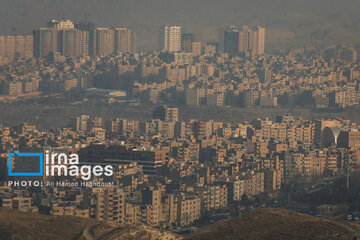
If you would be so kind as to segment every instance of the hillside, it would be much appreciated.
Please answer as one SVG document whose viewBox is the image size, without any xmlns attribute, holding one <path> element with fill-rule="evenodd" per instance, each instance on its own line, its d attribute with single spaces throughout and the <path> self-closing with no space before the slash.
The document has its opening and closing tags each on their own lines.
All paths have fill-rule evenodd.
<svg viewBox="0 0 360 240">
<path fill-rule="evenodd" d="M 203 240 L 207 239 L 218 240 L 227 240 L 225 239 L 238 240 L 289 240 L 325 240 L 338 239 L 351 240 L 358 234 L 360 234 L 360 225 L 356 225 L 332 221 L 307 215 L 280 209 L 262 209 L 253 211 L 248 214 L 241 217 L 227 220 L 218 223 L 213 226 L 203 229 L 185 238 L 187 240 Z"/>
<path fill-rule="evenodd" d="M 9 209 L 0 208 L 0 240 L 61 240 L 65 239 L 74 240 L 150 240 L 154 239 L 161 240 L 200 240 L 204 239 L 219 240 L 227 239 L 250 240 L 286 240 L 290 239 L 295 240 L 324 240 L 339 239 L 350 240 L 360 233 L 360 226 L 352 224 L 331 221 L 281 209 L 260 209 L 238 218 L 231 219 L 220 222 L 185 237 L 177 235 L 150 227 L 142 224 L 138 224 L 122 227 L 94 220 L 75 217 L 61 216 L 51 216 L 20 212 Z"/>
<path fill-rule="evenodd" d="M 21 212 L 9 209 L 0 208 L 0 235 L 2 240 L 10 239 L 17 240 L 52 239 L 56 240 L 67 239 L 73 239 L 80 236 L 83 229 L 97 223 L 95 220 L 75 217 L 61 216 L 49 216 L 45 215 Z"/>
<path fill-rule="evenodd" d="M 10 209 L 0 208 L 0 240 L 79 240 L 91 240 L 94 235 L 96 240 L 150 240 L 154 239 L 163 240 L 173 240 L 180 239 L 176 235 L 162 231 L 140 224 L 128 226 L 123 228 L 119 226 L 96 221 L 97 220 L 67 216 L 52 216 L 37 214 L 16 211 Z"/>
<path fill-rule="evenodd" d="M 154 240 L 152 239 L 161 240 L 179 240 L 183 237 L 164 231 L 160 230 L 141 224 L 136 224 L 128 226 L 123 228 L 119 227 L 120 228 L 112 227 L 112 228 L 108 225 L 104 227 L 104 224 L 101 224 L 92 229 L 96 240 Z M 83 238 L 82 240 L 87 240 Z"/>
</svg>

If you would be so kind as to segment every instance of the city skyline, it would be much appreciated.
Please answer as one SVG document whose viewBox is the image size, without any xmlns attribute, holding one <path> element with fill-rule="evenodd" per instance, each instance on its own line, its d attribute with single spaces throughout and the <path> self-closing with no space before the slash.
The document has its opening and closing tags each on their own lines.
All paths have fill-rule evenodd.
<svg viewBox="0 0 360 240">
<path fill-rule="evenodd" d="M 315 43 L 338 44 L 342 42 L 347 43 L 356 43 L 358 38 L 357 34 L 359 28 L 357 15 L 354 11 L 358 5 L 358 1 L 350 0 L 347 5 L 334 1 L 318 0 L 315 5 L 314 1 L 291 2 L 280 0 L 272 3 L 261 0 L 254 2 L 244 0 L 240 1 L 232 0 L 223 5 L 216 1 L 210 1 L 198 0 L 194 2 L 185 1 L 181 3 L 171 0 L 163 5 L 160 0 L 156 0 L 149 4 L 145 1 L 140 0 L 136 3 L 128 0 L 113 1 L 105 0 L 100 3 L 94 0 L 84 1 L 80 0 L 72 1 L 54 1 L 50 2 L 39 0 L 34 4 L 30 1 L 19 0 L 12 3 L 4 1 L 0 20 L 0 32 L 4 35 L 16 35 L 31 34 L 31 30 L 53 18 L 69 18 L 75 21 L 86 21 L 96 22 L 101 26 L 110 26 L 122 24 L 134 29 L 138 33 L 139 43 L 139 49 L 148 50 L 157 48 L 158 27 L 167 24 L 180 24 L 189 32 L 197 32 L 201 38 L 212 42 L 221 40 L 223 29 L 234 24 L 253 26 L 261 25 L 268 28 L 269 51 L 284 46 L 300 46 L 310 42 Z M 42 9 L 41 14 L 35 11 L 36 7 Z M 9 15 L 10 8 L 14 14 Z M 312 9 L 311 13 L 307 9 Z"/>
<path fill-rule="evenodd" d="M 0 41 L 0 56 L 10 59 L 14 59 L 15 54 L 26 58 L 30 57 L 32 51 L 34 57 L 46 57 L 50 52 L 56 55 L 68 57 L 75 56 L 105 56 L 116 52 L 133 53 L 137 52 L 137 39 L 136 34 L 133 30 L 126 27 L 98 27 L 91 23 L 75 23 L 69 20 L 56 20 L 54 19 L 48 22 L 47 27 L 41 27 L 34 29 L 32 36 L 1 36 Z M 216 47 L 215 51 L 221 51 L 221 49 L 230 54 L 235 55 L 245 51 L 253 51 L 257 54 L 265 54 L 265 28 L 258 26 L 250 29 L 248 26 L 243 26 L 241 31 L 232 26 L 230 31 L 226 29 L 223 43 L 215 43 Z M 157 49 L 166 51 L 171 53 L 178 52 L 183 52 L 192 53 L 194 56 L 201 55 L 203 44 L 201 41 L 195 41 L 195 33 L 183 33 L 182 26 L 172 25 L 166 25 L 160 28 L 158 41 L 159 45 Z M 218 47 L 224 45 L 224 47 Z"/>
<path fill-rule="evenodd" d="M 32 34 L 40 32 L 38 30 L 47 31 L 52 29 L 55 31 L 64 32 L 64 36 L 68 32 L 75 31 L 72 35 L 76 35 L 80 34 L 80 38 L 88 39 L 92 35 L 86 36 L 81 36 L 82 32 L 86 31 L 90 32 L 91 30 L 88 28 L 99 29 L 107 29 L 116 30 L 127 29 L 134 32 L 133 34 L 129 33 L 129 36 L 127 41 L 136 42 L 136 35 L 135 30 L 121 24 L 117 26 L 112 24 L 108 24 L 113 27 L 103 26 L 97 25 L 96 22 L 73 21 L 67 18 L 62 18 L 58 19 L 51 18 L 53 19 L 47 21 L 47 27 L 42 27 L 38 26 L 31 30 Z M 166 49 L 164 45 L 175 44 L 169 42 L 174 41 L 173 37 L 168 39 L 166 44 L 166 36 L 172 32 L 174 32 L 174 29 L 171 32 L 170 27 L 167 31 L 167 34 L 165 34 L 165 30 L 166 26 L 173 27 L 171 28 L 178 27 L 179 31 L 176 50 L 169 50 L 169 52 L 182 51 L 184 47 L 184 42 L 181 40 L 183 36 L 188 37 L 191 42 L 195 42 L 195 34 L 197 42 L 203 41 L 204 42 L 213 42 L 212 39 L 205 39 L 204 37 L 200 37 L 200 34 L 196 33 L 190 33 L 187 31 L 184 32 L 182 25 L 166 25 L 157 28 L 159 33 L 157 39 L 156 38 L 157 44 L 150 48 L 146 48 L 147 51 L 151 51 L 160 49 Z M 219 33 L 219 38 L 217 41 L 222 47 L 224 44 L 224 34 L 231 25 L 221 28 L 223 29 L 221 33 Z M 130 42 L 126 44 L 131 46 L 125 46 L 121 48 L 133 50 L 132 51 L 137 49 L 136 43 L 133 47 Z M 0 34 L 0 35 L 9 36 L 17 36 L 12 34 Z M 50 38 L 58 38 L 56 35 Z M 78 38 L 77 36 L 73 36 L 74 39 Z M 119 38 L 120 34 L 117 34 L 117 38 Z M 62 48 L 60 47 L 55 47 L 55 46 L 51 48 Z M 76 51 L 75 47 L 71 51 Z M 44 55 L 38 54 L 36 56 L 42 56 Z M 63 51 L 66 51 L 65 45 Z M 126 43 L 122 40 L 123 45 Z M 79 45 L 78 48 L 82 48 Z M 245 47 L 244 50 L 248 50 Z M 84 40 L 79 40 L 82 42 Z M 112 45 L 116 44 L 114 42 Z M 56 41 L 53 43 L 56 44 Z M 84 53 L 84 49 L 82 52 Z"/>
</svg>

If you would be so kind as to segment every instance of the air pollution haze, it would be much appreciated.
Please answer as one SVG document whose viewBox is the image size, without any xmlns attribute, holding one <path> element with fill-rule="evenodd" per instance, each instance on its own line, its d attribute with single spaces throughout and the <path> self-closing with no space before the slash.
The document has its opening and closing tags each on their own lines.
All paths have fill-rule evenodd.
<svg viewBox="0 0 360 240">
<path fill-rule="evenodd" d="M 247 240 L 329 240 L 360 240 L 360 0 L 69 0 L 0 0 L 0 240 L 91 239 L 161 240 L 224 239 Z"/>
<path fill-rule="evenodd" d="M 306 0 L 302 1 L 288 0 L 227 0 L 226 2 L 218 0 L 134 0 L 1 0 L 0 17 L 0 31 L 4 34 L 30 34 L 32 29 L 44 26 L 46 22 L 52 19 L 69 19 L 75 21 L 84 21 L 86 17 L 89 22 L 93 22 L 100 26 L 115 26 L 124 25 L 134 28 L 138 35 L 138 45 L 140 50 L 151 50 L 157 48 L 159 27 L 170 23 L 183 25 L 184 32 L 196 32 L 198 40 L 217 41 L 222 41 L 222 33 L 224 28 L 231 25 L 260 25 L 267 28 L 267 49 L 272 50 L 285 47 L 303 46 L 305 44 L 330 44 L 357 43 L 360 34 L 360 17 L 358 13 L 360 2 L 355 0 L 340 1 L 332 0 Z"/>
</svg>

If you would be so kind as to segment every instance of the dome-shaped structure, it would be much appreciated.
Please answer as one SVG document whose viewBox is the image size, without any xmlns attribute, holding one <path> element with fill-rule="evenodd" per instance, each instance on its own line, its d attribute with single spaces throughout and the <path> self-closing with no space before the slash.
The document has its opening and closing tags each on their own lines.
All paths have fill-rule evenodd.
<svg viewBox="0 0 360 240">
<path fill-rule="evenodd" d="M 341 129 L 337 127 L 325 127 L 322 133 L 321 143 L 324 147 L 328 147 L 332 145 L 338 146 L 337 145 L 338 138 L 341 132 Z"/>
<path fill-rule="evenodd" d="M 231 138 L 238 138 L 240 136 L 235 132 L 234 131 L 231 135 Z"/>
</svg>

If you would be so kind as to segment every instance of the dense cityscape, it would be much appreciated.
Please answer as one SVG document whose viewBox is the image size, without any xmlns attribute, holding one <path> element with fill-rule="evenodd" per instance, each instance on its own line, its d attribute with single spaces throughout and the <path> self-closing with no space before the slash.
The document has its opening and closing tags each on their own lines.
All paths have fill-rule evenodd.
<svg viewBox="0 0 360 240">
<path fill-rule="evenodd" d="M 99 27 L 89 22 L 75 23 L 69 20 L 51 20 L 46 27 L 35 28 L 32 35 L 16 36 L 0 36 L 0 95 L 1 107 L 6 115 L 4 106 L 37 106 L 44 101 L 56 102 L 57 106 L 76 106 L 93 102 L 99 104 L 94 111 L 98 111 L 104 106 L 135 108 L 143 106 L 151 109 L 152 118 L 146 120 L 120 116 L 112 118 L 98 114 L 90 115 L 82 114 L 81 107 L 76 108 L 79 113 L 68 118 L 59 116 L 59 123 L 51 127 L 39 127 L 37 120 L 20 124 L 0 123 L 0 207 L 26 212 L 58 216 L 74 216 L 105 221 L 124 226 L 141 223 L 160 229 L 182 234 L 189 233 L 222 219 L 241 216 L 256 208 L 283 208 L 334 220 L 359 223 L 359 208 L 360 128 L 358 115 L 360 95 L 359 47 L 350 45 L 322 46 L 307 46 L 267 53 L 265 28 L 260 26 L 230 26 L 223 33 L 223 42 L 201 42 L 195 33 L 186 33 L 180 25 L 166 25 L 160 28 L 158 49 L 151 52 L 138 51 L 136 31 L 126 27 Z M 256 111 L 298 108 L 308 108 L 315 112 L 339 113 L 349 108 L 354 109 L 355 119 L 346 119 L 342 117 L 308 119 L 288 113 L 274 117 L 218 121 L 209 116 L 205 119 L 186 119 L 179 110 L 185 107 L 196 109 L 251 109 Z M 92 176 L 84 179 L 88 171 L 72 177 L 63 174 L 70 172 L 71 164 L 65 161 L 66 167 L 58 171 L 57 175 L 47 175 L 23 177 L 9 174 L 26 168 L 36 171 L 42 167 L 16 159 L 11 164 L 10 155 L 16 151 L 61 154 L 78 154 L 80 166 L 91 166 L 94 170 Z M 113 166 L 113 174 L 109 176 L 95 174 L 97 167 Z"/>
<path fill-rule="evenodd" d="M 54 20 L 48 24 L 53 27 L 43 28 L 34 31 L 34 36 L 12 36 L 0 37 L 1 87 L 3 100 L 10 101 L 22 98 L 33 98 L 44 94 L 59 93 L 78 90 L 86 91 L 88 95 L 107 95 L 110 101 L 123 101 L 175 105 L 194 105 L 247 107 L 256 106 L 268 107 L 309 106 L 321 109 L 334 108 L 342 108 L 358 104 L 359 100 L 359 71 L 357 50 L 349 46 L 337 46 L 324 48 L 316 47 L 309 47 L 280 52 L 276 55 L 264 55 L 265 29 L 260 27 L 254 30 L 244 27 L 240 30 L 233 27 L 224 33 L 225 39 L 224 52 L 219 52 L 219 43 L 205 43 L 194 41 L 194 34 L 182 34 L 180 26 L 165 26 L 162 30 L 163 35 L 162 51 L 136 53 L 136 34 L 127 28 L 96 28 L 90 23 L 85 26 L 94 30 L 78 30 L 74 26 L 82 27 L 84 24 L 74 24 L 68 20 L 58 22 Z"/>
</svg>

